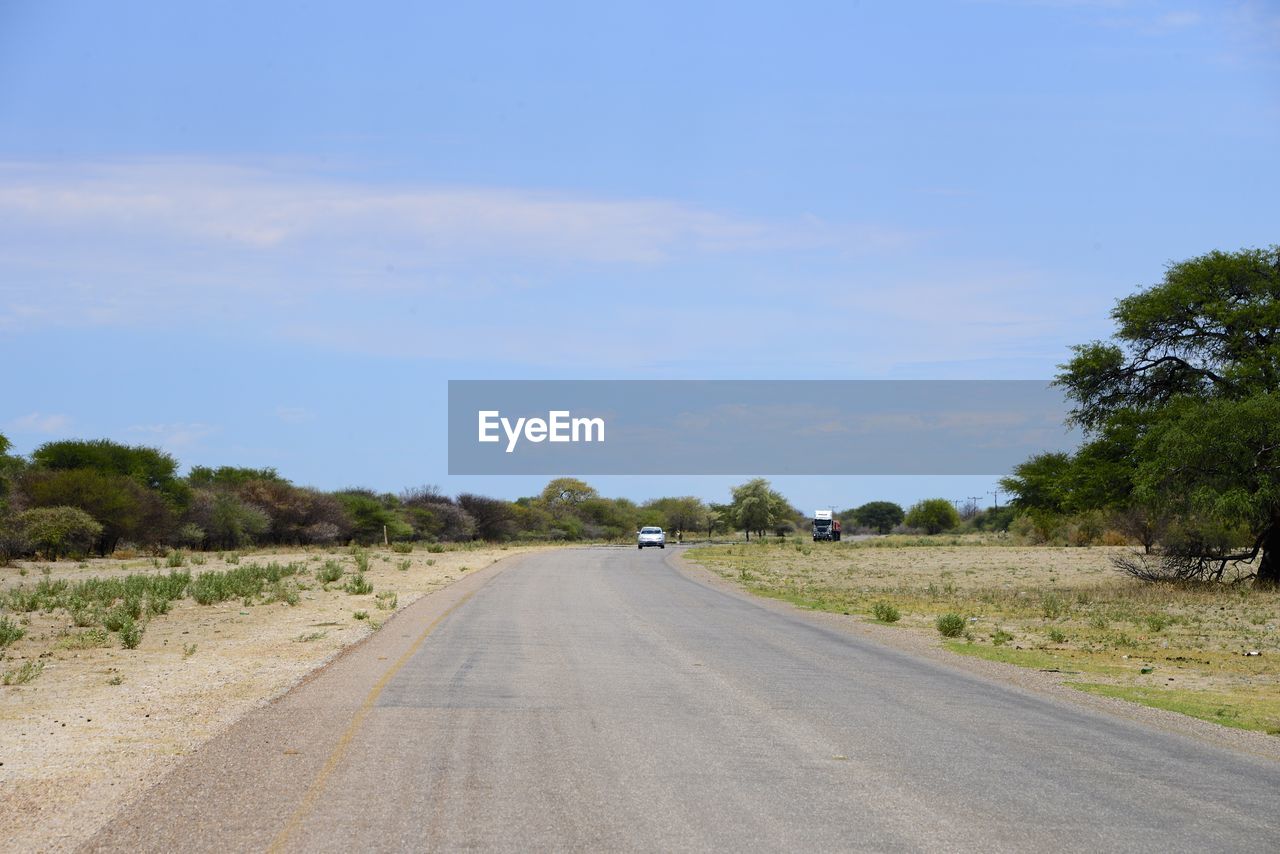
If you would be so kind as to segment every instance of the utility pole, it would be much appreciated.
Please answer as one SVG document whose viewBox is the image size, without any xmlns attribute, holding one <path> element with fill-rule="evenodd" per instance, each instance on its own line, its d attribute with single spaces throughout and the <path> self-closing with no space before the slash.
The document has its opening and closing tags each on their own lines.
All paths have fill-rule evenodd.
<svg viewBox="0 0 1280 854">
<path fill-rule="evenodd" d="M 999 509 L 999 499 L 1000 491 L 1001 490 L 997 489 L 987 493 L 988 495 L 992 495 L 994 500 L 994 505 L 995 509 Z"/>
</svg>

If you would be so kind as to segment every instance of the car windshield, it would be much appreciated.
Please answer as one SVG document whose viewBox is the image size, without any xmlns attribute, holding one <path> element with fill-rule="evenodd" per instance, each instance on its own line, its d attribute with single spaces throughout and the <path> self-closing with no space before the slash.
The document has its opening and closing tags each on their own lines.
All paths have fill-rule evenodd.
<svg viewBox="0 0 1280 854">
<path fill-rule="evenodd" d="M 648 534 L 654 534 L 661 533 L 662 529 L 654 527 L 647 527 L 642 529 L 641 533 Z"/>
</svg>

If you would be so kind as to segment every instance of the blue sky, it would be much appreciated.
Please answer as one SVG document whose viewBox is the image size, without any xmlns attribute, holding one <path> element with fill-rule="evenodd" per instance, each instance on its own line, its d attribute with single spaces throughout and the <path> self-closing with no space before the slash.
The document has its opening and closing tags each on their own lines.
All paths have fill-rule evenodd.
<svg viewBox="0 0 1280 854">
<path fill-rule="evenodd" d="M 882 4 L 872 3 L 294 3 L 0 2 L 0 429 L 25 453 L 51 438 L 99 436 L 166 447 L 185 464 L 273 465 L 294 481 L 330 488 L 361 484 L 389 490 L 422 483 L 512 497 L 538 490 L 542 478 L 448 478 L 443 412 L 448 378 L 1047 378 L 1072 344 L 1107 335 L 1113 300 L 1158 280 L 1165 263 L 1213 250 L 1272 244 L 1280 233 L 1280 3 L 1012 1 Z M 777 478 L 776 483 L 802 507 L 975 494 L 991 488 L 991 478 Z M 691 492 L 721 499 L 733 478 L 593 478 L 603 492 L 638 497 Z"/>
</svg>

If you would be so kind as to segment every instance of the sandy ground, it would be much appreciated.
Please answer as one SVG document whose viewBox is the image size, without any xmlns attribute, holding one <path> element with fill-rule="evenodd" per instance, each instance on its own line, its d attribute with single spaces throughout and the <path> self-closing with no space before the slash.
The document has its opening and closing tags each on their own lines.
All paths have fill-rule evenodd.
<svg viewBox="0 0 1280 854">
<path fill-rule="evenodd" d="M 170 613 L 151 618 L 137 650 L 122 649 L 112 635 L 112 647 L 78 650 L 61 648 L 60 641 L 71 628 L 66 613 L 9 615 L 26 621 L 27 635 L 7 649 L 0 667 L 8 672 L 31 660 L 44 662 L 42 673 L 27 685 L 0 686 L 0 844 L 4 851 L 68 851 L 93 834 L 125 802 L 140 793 L 178 761 L 252 709 L 280 695 L 345 648 L 369 636 L 394 610 L 378 608 L 378 592 L 395 591 L 399 609 L 473 570 L 531 548 L 513 547 L 403 555 L 384 550 L 372 552 L 367 578 L 375 587 L 369 595 L 350 595 L 335 584 L 328 591 L 308 577 L 296 607 L 281 603 L 247 606 L 236 600 L 202 607 L 188 598 L 174 602 Z M 28 563 L 1 571 L 5 588 L 45 577 L 75 579 L 141 572 L 167 573 L 146 560 L 51 564 Z M 346 550 L 314 551 L 259 552 L 243 556 L 240 564 L 299 561 L 314 569 L 324 559 L 340 559 L 350 573 L 353 561 Z M 183 567 L 194 572 L 229 568 L 226 562 L 210 555 L 205 565 Z M 353 618 L 357 611 L 368 613 L 368 619 Z"/>
</svg>

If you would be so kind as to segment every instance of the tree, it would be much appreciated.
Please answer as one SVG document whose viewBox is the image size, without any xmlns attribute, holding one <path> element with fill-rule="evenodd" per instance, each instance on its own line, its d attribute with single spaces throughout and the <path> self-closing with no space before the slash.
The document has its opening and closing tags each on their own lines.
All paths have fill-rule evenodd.
<svg viewBox="0 0 1280 854">
<path fill-rule="evenodd" d="M 905 515 L 905 523 L 910 527 L 924 529 L 927 534 L 933 535 L 957 527 L 960 523 L 959 514 L 951 502 L 943 498 L 921 500 L 911 507 Z"/>
<path fill-rule="evenodd" d="M 1075 404 L 1071 416 L 1090 440 L 1076 457 L 1077 462 L 1100 450 L 1099 443 L 1112 442 L 1104 456 L 1130 476 L 1125 481 L 1135 501 L 1163 513 L 1179 531 L 1197 528 L 1230 530 L 1243 525 L 1247 542 L 1225 544 L 1211 537 L 1183 537 L 1160 550 L 1164 577 L 1221 578 L 1229 566 L 1267 589 L 1280 584 L 1280 397 L 1280 246 L 1229 253 L 1214 252 L 1169 266 L 1161 283 L 1120 300 L 1111 314 L 1117 328 L 1111 341 L 1078 345 L 1056 380 Z M 1143 561 L 1147 575 L 1161 576 Z M 1254 572 L 1243 571 L 1256 560 Z"/>
<path fill-rule="evenodd" d="M 339 491 L 333 495 L 342 505 L 352 525 L 352 536 L 358 543 L 369 544 L 381 542 L 386 538 L 392 540 L 405 540 L 413 535 L 413 528 L 395 512 L 398 501 L 393 495 L 379 495 L 371 490 L 357 488 Z"/>
<path fill-rule="evenodd" d="M 566 477 L 554 479 L 547 484 L 540 496 L 546 507 L 554 514 L 564 510 L 572 511 L 585 501 L 599 497 L 598 492 L 588 484 L 578 479 Z"/>
<path fill-rule="evenodd" d="M 1015 466 L 1013 474 L 999 480 L 1001 491 L 1012 494 L 1011 505 L 1021 511 L 1044 511 L 1056 514 L 1066 512 L 1071 481 L 1072 459 L 1069 454 L 1056 452 L 1038 454 Z"/>
<path fill-rule="evenodd" d="M 204 547 L 222 549 L 233 549 L 252 545 L 270 530 L 270 517 L 263 509 L 242 500 L 233 493 L 225 490 L 201 490 L 195 491 L 188 514 L 188 523 L 198 528 L 204 535 Z"/>
<path fill-rule="evenodd" d="M 270 527 L 263 538 L 277 544 L 296 544 L 330 542 L 350 536 L 352 525 L 341 502 L 335 497 L 307 488 L 294 486 L 284 479 L 276 477 L 268 479 L 257 478 L 240 480 L 233 492 L 241 501 L 265 511 L 270 521 Z"/>
<path fill-rule="evenodd" d="M 853 510 L 847 511 L 842 515 L 846 518 L 851 518 L 860 526 L 874 529 L 881 534 L 887 534 L 895 527 L 903 522 L 905 515 L 903 508 L 894 502 L 886 501 L 872 501 L 864 504 Z"/>
<path fill-rule="evenodd" d="M 195 465 L 190 471 L 187 479 L 190 485 L 203 488 L 216 487 L 236 488 L 250 481 L 268 481 L 288 484 L 289 481 L 279 476 L 275 468 L 269 467 L 259 469 L 240 467 L 223 466 L 216 468 Z"/>
<path fill-rule="evenodd" d="M 471 494 L 458 495 L 458 505 L 474 519 L 476 537 L 490 541 L 504 541 L 515 537 L 518 531 L 517 522 L 517 515 L 511 503 L 500 499 Z"/>
<path fill-rule="evenodd" d="M 23 469 L 23 459 L 8 454 L 12 446 L 9 440 L 4 435 L 0 433 L 0 513 L 3 513 L 6 507 L 16 479 Z"/>
<path fill-rule="evenodd" d="M 126 476 L 147 489 L 159 492 L 176 508 L 184 508 L 191 497 L 189 487 L 177 475 L 177 462 L 174 457 L 158 449 L 142 446 L 128 446 L 105 439 L 92 440 L 64 440 L 45 443 L 32 454 L 32 461 L 38 467 L 50 470 L 65 470 L 88 469 L 107 474 Z"/>
<path fill-rule="evenodd" d="M 64 555 L 83 556 L 101 535 L 103 527 L 88 514 L 78 508 L 66 506 L 32 508 L 18 515 L 18 523 L 22 533 L 28 544 L 54 562 Z"/>
<path fill-rule="evenodd" d="M 693 531 L 704 530 L 707 526 L 708 508 L 701 499 L 692 496 L 658 498 L 646 502 L 643 506 L 644 511 L 651 511 L 656 518 L 647 516 L 643 519 L 644 524 L 656 524 L 670 531 Z"/>
<path fill-rule="evenodd" d="M 771 489 L 770 482 L 763 478 L 756 478 L 731 489 L 732 501 L 730 508 L 730 514 L 735 525 L 742 530 L 748 540 L 752 531 L 762 536 L 783 519 L 795 514 L 787 501 L 778 493 Z"/>
<path fill-rule="evenodd" d="M 94 548 L 102 557 L 110 554 L 122 539 L 151 546 L 165 543 L 173 530 L 175 518 L 170 507 L 159 493 L 146 488 L 129 476 L 87 468 L 56 470 L 33 468 L 24 473 L 20 488 L 33 507 L 74 506 L 86 512 L 103 526 Z"/>
</svg>

